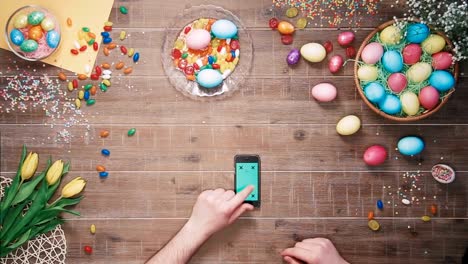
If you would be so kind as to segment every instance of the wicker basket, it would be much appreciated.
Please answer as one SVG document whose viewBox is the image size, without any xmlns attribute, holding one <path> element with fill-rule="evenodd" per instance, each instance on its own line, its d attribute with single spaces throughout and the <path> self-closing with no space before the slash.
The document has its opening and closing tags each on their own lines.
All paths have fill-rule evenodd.
<svg viewBox="0 0 468 264">
<path fill-rule="evenodd" d="M 384 112 L 378 108 L 367 99 L 362 88 L 359 80 L 357 76 L 358 65 L 360 61 L 362 51 L 364 48 L 374 36 L 377 33 L 381 31 L 385 28 L 395 23 L 395 19 L 382 24 L 372 31 L 364 40 L 359 49 L 357 53 L 356 60 L 354 66 L 354 77 L 357 90 L 362 99 L 373 111 L 379 115 L 388 119 L 400 122 L 410 122 L 420 120 L 426 118 L 435 113 L 445 105 L 451 95 L 455 91 L 455 87 L 451 89 L 436 107 L 431 110 L 425 110 L 422 114 L 415 116 L 410 116 L 402 117 L 390 115 Z M 458 62 L 453 65 L 453 74 L 456 82 L 458 80 L 459 70 Z M 443 37 L 450 48 L 453 49 L 453 45 L 449 39 L 441 32 L 437 32 L 437 34 Z M 417 21 L 411 21 L 414 22 L 419 22 Z"/>
</svg>

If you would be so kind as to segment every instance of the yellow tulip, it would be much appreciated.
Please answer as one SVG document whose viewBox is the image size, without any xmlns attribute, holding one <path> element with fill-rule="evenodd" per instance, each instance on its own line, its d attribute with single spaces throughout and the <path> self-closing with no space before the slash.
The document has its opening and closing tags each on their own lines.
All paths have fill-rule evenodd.
<svg viewBox="0 0 468 264">
<path fill-rule="evenodd" d="M 34 174 L 37 168 L 38 164 L 38 154 L 36 153 L 30 152 L 26 158 L 25 159 L 21 168 L 21 177 L 23 181 L 26 180 L 30 179 Z"/>
<path fill-rule="evenodd" d="M 84 188 L 86 184 L 86 181 L 80 177 L 77 177 L 63 187 L 61 196 L 65 198 L 69 198 L 74 196 L 80 193 Z"/>
<path fill-rule="evenodd" d="M 54 163 L 49 169 L 47 172 L 46 176 L 46 180 L 49 186 L 55 184 L 60 178 L 62 174 L 63 170 L 64 164 L 62 160 L 58 160 L 54 162 Z"/>
</svg>

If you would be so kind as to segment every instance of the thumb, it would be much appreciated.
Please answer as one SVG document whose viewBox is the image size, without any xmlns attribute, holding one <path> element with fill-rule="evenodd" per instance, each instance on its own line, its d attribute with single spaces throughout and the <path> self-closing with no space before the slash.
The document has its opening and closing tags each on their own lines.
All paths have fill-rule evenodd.
<svg viewBox="0 0 468 264">
<path fill-rule="evenodd" d="M 297 260 L 292 257 L 288 256 L 284 256 L 284 260 L 289 264 L 301 264 L 301 262 Z"/>
<path fill-rule="evenodd" d="M 246 211 L 250 211 L 253 210 L 253 205 L 245 203 L 244 203 L 235 210 L 231 216 L 228 222 L 230 224 L 232 223 Z"/>
</svg>

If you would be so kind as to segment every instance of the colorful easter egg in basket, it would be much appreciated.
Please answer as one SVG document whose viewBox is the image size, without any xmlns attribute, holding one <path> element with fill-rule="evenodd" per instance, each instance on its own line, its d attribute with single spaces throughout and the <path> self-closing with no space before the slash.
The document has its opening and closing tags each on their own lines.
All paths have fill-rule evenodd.
<svg viewBox="0 0 468 264">
<path fill-rule="evenodd" d="M 398 23 L 391 21 L 385 23 L 378 27 L 364 40 L 359 49 L 355 66 L 355 83 L 361 97 L 374 112 L 386 118 L 403 122 L 420 120 L 438 111 L 445 103 L 454 90 L 458 74 L 458 64 L 453 62 L 453 46 L 448 38 L 444 35 L 425 24 L 412 21 L 399 20 Z"/>
</svg>

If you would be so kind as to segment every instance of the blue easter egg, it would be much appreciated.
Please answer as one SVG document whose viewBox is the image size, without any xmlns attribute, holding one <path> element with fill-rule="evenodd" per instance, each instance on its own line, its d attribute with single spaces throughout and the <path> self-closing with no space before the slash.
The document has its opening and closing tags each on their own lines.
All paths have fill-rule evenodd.
<svg viewBox="0 0 468 264">
<path fill-rule="evenodd" d="M 455 83 L 455 80 L 452 74 L 446 71 L 442 70 L 438 70 L 433 72 L 430 76 L 429 81 L 430 85 L 437 89 L 440 92 L 444 92 L 449 90 L 454 87 Z"/>
<path fill-rule="evenodd" d="M 10 33 L 10 39 L 13 44 L 19 46 L 23 43 L 24 39 L 24 35 L 23 34 L 21 31 L 17 29 L 13 29 Z"/>
<path fill-rule="evenodd" d="M 387 94 L 385 97 L 379 104 L 380 109 L 384 112 L 388 114 L 393 115 L 400 113 L 402 109 L 402 107 L 400 99 L 396 96 L 392 94 Z"/>
<path fill-rule="evenodd" d="M 211 27 L 211 33 L 216 37 L 220 39 L 228 39 L 233 37 L 237 34 L 238 30 L 236 25 L 232 22 L 228 20 L 224 19 L 220 19 L 213 23 Z"/>
<path fill-rule="evenodd" d="M 397 145 L 399 152 L 403 155 L 409 156 L 416 155 L 422 152 L 425 146 L 424 142 L 421 138 L 413 136 L 406 136 L 408 137 L 401 138 L 398 143 Z"/>
<path fill-rule="evenodd" d="M 57 31 L 53 30 L 47 32 L 46 40 L 47 44 L 50 48 L 57 48 L 58 44 L 59 46 L 60 39 L 60 35 Z"/>
<path fill-rule="evenodd" d="M 371 102 L 375 104 L 377 104 L 384 100 L 386 96 L 385 88 L 379 83 L 375 82 L 371 82 L 364 87 L 364 93 L 367 99 Z"/>
<path fill-rule="evenodd" d="M 382 63 L 385 69 L 386 70 L 391 73 L 400 72 L 403 68 L 403 59 L 400 53 L 394 50 L 390 50 L 385 52 L 382 58 Z"/>
<path fill-rule="evenodd" d="M 198 73 L 196 80 L 199 85 L 205 88 L 214 88 L 218 86 L 222 83 L 223 79 L 222 75 L 221 74 L 218 70 L 210 69 L 204 69 Z"/>
<path fill-rule="evenodd" d="M 421 43 L 429 36 L 430 32 L 430 30 L 428 26 L 424 24 L 420 23 L 415 23 L 415 24 L 408 25 L 406 38 L 408 42 L 415 43 Z"/>
</svg>

